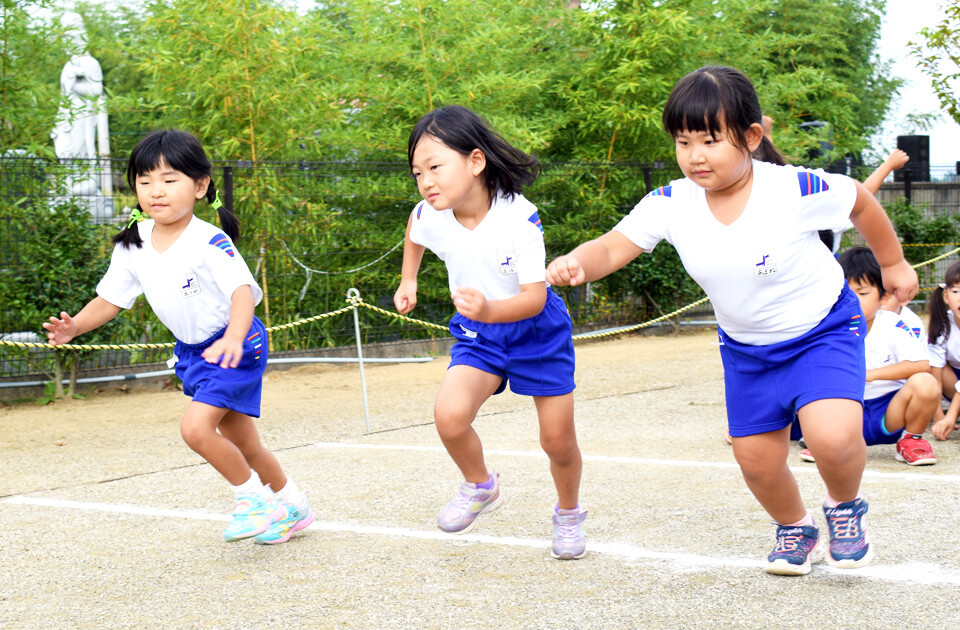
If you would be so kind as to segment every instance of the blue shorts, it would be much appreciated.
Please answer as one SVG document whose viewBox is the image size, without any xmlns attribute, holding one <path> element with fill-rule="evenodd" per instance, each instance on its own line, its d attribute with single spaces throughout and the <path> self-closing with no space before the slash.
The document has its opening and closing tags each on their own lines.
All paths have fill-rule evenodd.
<svg viewBox="0 0 960 630">
<path fill-rule="evenodd" d="M 534 396 L 554 396 L 566 394 L 574 390 L 575 358 L 572 339 L 572 322 L 562 299 L 548 288 L 544 309 L 536 316 L 516 322 L 506 323 L 479 323 L 456 313 L 449 323 L 449 330 L 457 340 L 452 348 L 450 366 L 467 365 L 501 377 L 503 381 L 495 394 L 501 393 L 509 382 L 510 388 L 515 394 Z"/>
<path fill-rule="evenodd" d="M 262 379 L 267 362 L 268 352 L 266 331 L 261 321 L 255 317 L 243 345 L 243 355 L 237 368 L 221 368 L 218 363 L 208 363 L 201 355 L 204 350 L 224 335 L 223 330 L 200 344 L 187 344 L 177 340 L 174 351 L 177 357 L 175 369 L 176 375 L 182 380 L 184 393 L 195 400 L 215 407 L 229 409 L 249 416 L 260 417 Z"/>
<path fill-rule="evenodd" d="M 892 433 L 888 432 L 885 423 L 885 413 L 890 403 L 899 390 L 895 390 L 879 397 L 865 400 L 863 412 L 863 435 L 867 445 L 884 444 L 892 444 L 897 442 L 903 432 L 903 428 Z"/>
<path fill-rule="evenodd" d="M 845 285 L 832 309 L 816 327 L 797 338 L 778 343 L 760 346 L 738 343 L 719 330 L 721 358 L 723 362 L 729 432 L 731 436 L 740 437 L 779 430 L 793 422 L 797 410 L 816 400 L 839 398 L 862 402 L 866 378 L 864 342 L 866 328 L 857 296 Z"/>
</svg>

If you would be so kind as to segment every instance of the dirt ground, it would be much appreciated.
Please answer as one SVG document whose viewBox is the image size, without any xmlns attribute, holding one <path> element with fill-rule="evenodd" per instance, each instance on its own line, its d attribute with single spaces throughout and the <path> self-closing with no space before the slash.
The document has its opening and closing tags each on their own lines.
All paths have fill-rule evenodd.
<svg viewBox="0 0 960 630">
<path fill-rule="evenodd" d="M 233 502 L 224 480 L 182 443 L 177 427 L 188 399 L 155 383 L 123 391 L 113 385 L 85 400 L 0 405 L 0 628 L 238 628 L 271 627 L 350 628 L 825 628 L 953 627 L 960 618 L 960 531 L 951 525 L 960 512 L 960 438 L 934 443 L 938 465 L 916 470 L 893 460 L 893 446 L 871 447 L 863 483 L 878 560 L 861 570 L 841 571 L 819 565 L 805 578 L 783 578 L 764 574 L 761 562 L 773 545 L 773 527 L 744 484 L 723 437 L 725 426 L 722 375 L 714 331 L 673 336 L 637 337 L 577 344 L 577 431 L 585 462 L 581 501 L 587 511 L 588 556 L 577 562 L 560 562 L 549 558 L 550 514 L 556 495 L 538 441 L 532 400 L 506 393 L 487 401 L 475 422 L 490 467 L 500 471 L 505 502 L 464 537 L 437 531 L 435 516 L 457 488 L 458 475 L 432 427 L 432 403 L 448 361 L 365 367 L 372 431 L 366 432 L 357 365 L 312 365 L 267 373 L 260 434 L 298 484 L 308 491 L 318 521 L 285 545 L 223 544 L 221 534 Z M 817 516 L 824 489 L 813 465 L 799 462 L 795 446 L 788 461 L 810 510 Z"/>
</svg>

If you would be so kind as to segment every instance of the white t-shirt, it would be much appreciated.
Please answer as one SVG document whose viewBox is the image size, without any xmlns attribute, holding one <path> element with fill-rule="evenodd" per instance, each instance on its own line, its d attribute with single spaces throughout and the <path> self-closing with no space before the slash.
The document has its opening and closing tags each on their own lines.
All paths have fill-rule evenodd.
<svg viewBox="0 0 960 630">
<path fill-rule="evenodd" d="M 503 300 L 519 294 L 521 285 L 545 281 L 545 253 L 543 233 L 536 207 L 520 194 L 511 198 L 498 194 L 483 220 L 472 231 L 459 223 L 451 209 L 439 211 L 423 200 L 414 208 L 410 236 L 411 241 L 429 249 L 445 262 L 451 292 L 460 287 L 477 289 L 489 300 Z"/>
<path fill-rule="evenodd" d="M 843 270 L 818 238 L 819 229 L 840 229 L 848 220 L 856 199 L 856 184 L 846 176 L 788 166 L 780 166 L 754 160 L 752 190 L 742 214 L 730 225 L 719 223 L 710 211 L 703 188 L 685 178 L 649 193 L 615 228 L 639 247 L 650 252 L 661 239 L 670 242 L 676 249 L 688 273 L 704 289 L 713 304 L 717 319 L 724 332 L 739 342 L 754 345 L 767 345 L 799 337 L 816 326 L 833 307 L 844 285 Z"/>
<path fill-rule="evenodd" d="M 131 308 L 138 296 L 143 294 L 162 323 L 181 341 L 188 344 L 200 344 L 228 325 L 232 294 L 239 286 L 250 285 L 256 305 L 262 298 L 262 292 L 244 261 L 229 238 L 217 227 L 194 216 L 178 239 L 164 252 L 158 252 L 152 245 L 153 219 L 140 222 L 138 227 L 143 243 L 142 248 L 125 248 L 121 243 L 115 246 L 108 271 L 98 285 L 97 292 L 100 297 L 121 308 Z"/>
<path fill-rule="evenodd" d="M 865 339 L 866 370 L 881 368 L 905 361 L 929 361 L 927 351 L 919 344 L 908 324 L 903 321 L 900 315 L 887 310 L 878 310 L 870 330 Z M 899 380 L 879 380 L 866 383 L 864 398 L 869 399 L 877 398 L 892 391 L 898 391 L 905 383 L 905 379 Z"/>
<path fill-rule="evenodd" d="M 922 319 L 907 306 L 902 306 L 899 315 L 900 319 L 904 322 L 913 334 L 919 344 L 923 347 L 925 351 L 928 343 L 926 327 Z"/>
<path fill-rule="evenodd" d="M 949 322 L 950 330 L 949 336 L 945 341 L 943 335 L 940 336 L 935 344 L 929 344 L 929 358 L 931 367 L 938 368 L 945 367 L 948 362 L 952 367 L 960 369 L 960 332 L 952 313 L 948 309 L 946 315 Z"/>
</svg>

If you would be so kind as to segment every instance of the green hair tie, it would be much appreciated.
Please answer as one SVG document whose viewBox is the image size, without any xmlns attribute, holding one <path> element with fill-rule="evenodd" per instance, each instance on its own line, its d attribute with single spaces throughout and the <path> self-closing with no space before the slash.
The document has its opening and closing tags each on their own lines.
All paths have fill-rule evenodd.
<svg viewBox="0 0 960 630">
<path fill-rule="evenodd" d="M 127 225 L 127 229 L 133 227 L 134 223 L 138 223 L 147 219 L 148 218 L 142 211 L 139 207 L 133 210 L 130 217 L 130 220 Z"/>
<path fill-rule="evenodd" d="M 218 210 L 223 206 L 223 202 L 220 199 L 219 195 L 219 191 L 216 191 L 215 196 L 215 200 L 210 204 L 214 210 Z"/>
</svg>

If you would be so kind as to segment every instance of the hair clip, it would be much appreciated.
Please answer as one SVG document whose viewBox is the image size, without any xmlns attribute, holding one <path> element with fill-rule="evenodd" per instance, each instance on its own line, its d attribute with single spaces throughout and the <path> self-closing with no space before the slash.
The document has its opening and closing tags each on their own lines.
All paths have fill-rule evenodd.
<svg viewBox="0 0 960 630">
<path fill-rule="evenodd" d="M 946 288 L 947 288 L 945 283 L 942 283 L 938 285 L 940 289 L 946 290 Z"/>
<path fill-rule="evenodd" d="M 129 222 L 126 227 L 127 230 L 133 227 L 134 223 L 138 223 L 147 219 L 148 218 L 142 211 L 139 207 L 135 207 L 131 213 Z"/>
<path fill-rule="evenodd" d="M 219 195 L 219 191 L 215 191 L 215 200 L 211 203 L 211 207 L 215 210 L 219 210 L 223 206 L 223 202 L 220 199 Z"/>
</svg>

